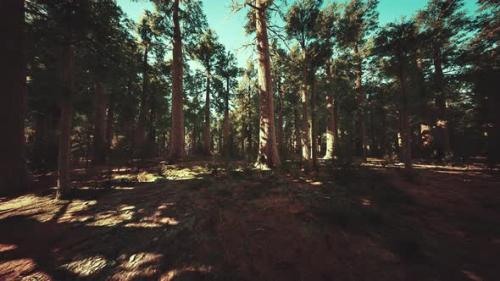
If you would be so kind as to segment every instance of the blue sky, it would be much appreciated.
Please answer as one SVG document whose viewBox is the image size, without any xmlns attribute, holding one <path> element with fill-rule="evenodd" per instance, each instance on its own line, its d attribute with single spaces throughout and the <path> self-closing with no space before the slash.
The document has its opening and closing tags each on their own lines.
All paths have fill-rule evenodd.
<svg viewBox="0 0 500 281">
<path fill-rule="evenodd" d="M 245 44 L 251 43 L 251 37 L 245 35 L 244 27 L 246 12 L 233 13 L 231 9 L 232 0 L 202 0 L 203 4 L 203 9 L 207 17 L 209 27 L 214 30 L 217 34 L 221 43 L 228 49 L 235 53 L 238 59 L 239 64 L 241 67 L 245 66 L 246 62 L 251 56 L 253 51 L 250 47 L 244 48 Z M 383 25 L 389 22 L 396 21 L 402 17 L 411 17 L 416 11 L 425 7 L 427 0 L 379 0 L 379 7 L 378 5 L 380 25 Z M 128 0 L 117 0 L 117 2 L 128 16 L 134 20 L 138 20 L 144 12 L 145 9 L 153 10 L 154 8 L 150 1 L 146 0 L 140 0 L 136 1 Z M 476 9 L 475 0 L 465 0 L 465 8 L 471 13 Z M 343 1 L 334 1 L 337 2 L 345 2 Z"/>
</svg>

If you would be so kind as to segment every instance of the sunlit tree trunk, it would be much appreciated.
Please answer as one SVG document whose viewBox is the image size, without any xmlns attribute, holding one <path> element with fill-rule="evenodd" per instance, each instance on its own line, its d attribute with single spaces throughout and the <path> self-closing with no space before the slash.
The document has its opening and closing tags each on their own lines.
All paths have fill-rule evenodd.
<svg viewBox="0 0 500 281">
<path fill-rule="evenodd" d="M 185 157 L 184 119 L 183 104 L 183 68 L 182 45 L 182 38 L 180 26 L 179 9 L 179 0 L 174 0 L 172 11 L 172 16 L 174 28 L 173 33 L 173 49 L 172 72 L 172 108 L 170 149 L 168 157 L 171 162 L 175 162 L 180 160 Z"/>
<path fill-rule="evenodd" d="M 307 62 L 307 57 L 305 49 L 304 52 L 304 57 L 302 73 L 302 85 L 301 94 L 302 116 L 302 128 L 301 137 L 302 159 L 307 163 L 311 158 L 310 151 L 311 153 L 311 145 L 309 133 L 310 129 L 308 109 L 308 104 L 307 100 L 308 98 L 307 87 L 308 87 L 307 83 L 308 79 Z"/>
<path fill-rule="evenodd" d="M 0 158 L 0 194 L 5 194 L 15 192 L 25 188 L 26 180 L 26 171 L 24 155 L 24 119 L 26 88 L 26 67 L 24 41 L 24 1 L 20 0 L 2 0 L 0 3 L 0 33 L 2 36 L 0 46 L 0 86 L 2 90 L 0 97 L 0 130 L 3 135 L 0 139 L 0 147 L 2 147 L 2 152 Z"/>
<path fill-rule="evenodd" d="M 92 165 L 101 165 L 105 163 L 106 155 L 106 107 L 107 109 L 106 100 L 106 96 L 103 85 L 101 81 L 97 81 L 95 84 L 95 95 L 94 130 L 93 146 Z"/>
<path fill-rule="evenodd" d="M 203 133 L 203 146 L 204 154 L 206 155 L 210 155 L 211 153 L 211 146 L 210 125 L 210 76 L 211 78 L 210 70 L 210 66 L 207 67 L 206 88 L 205 100 L 204 117 L 205 119 Z"/>
<path fill-rule="evenodd" d="M 363 160 L 366 160 L 367 153 L 366 126 L 364 118 L 364 113 L 365 95 L 363 90 L 362 81 L 362 58 L 360 53 L 358 44 L 355 44 L 355 55 L 357 59 L 356 67 L 355 72 L 355 90 L 357 94 L 358 100 L 358 104 L 360 108 L 358 111 L 358 129 L 361 148 L 361 155 Z"/>
<path fill-rule="evenodd" d="M 59 102 L 60 109 L 59 132 L 58 168 L 57 198 L 63 198 L 67 196 L 71 188 L 70 172 L 71 172 L 70 162 L 71 158 L 71 134 L 73 110 L 72 97 L 74 93 L 74 46 L 69 42 L 64 46 L 63 63 L 63 88 L 61 97 Z"/>
<path fill-rule="evenodd" d="M 260 116 L 259 148 L 257 160 L 257 166 L 272 168 L 278 167 L 280 163 L 276 142 L 274 118 L 273 92 L 271 74 L 271 67 L 269 53 L 269 46 L 267 30 L 267 19 L 266 10 L 271 1 L 267 0 L 256 0 L 256 37 L 257 51 L 259 63 L 258 64 Z"/>
<path fill-rule="evenodd" d="M 325 159 L 333 159 L 335 156 L 336 143 L 338 139 L 336 138 L 337 132 L 335 114 L 335 101 L 332 93 L 327 94 L 327 110 L 328 114 L 327 123 L 326 146 Z"/>
<path fill-rule="evenodd" d="M 248 89 L 248 102 L 247 107 L 248 105 L 247 111 L 248 119 L 246 127 L 247 129 L 247 144 L 248 142 L 247 149 L 247 155 L 251 155 L 253 152 L 253 144 L 252 133 L 253 129 L 252 124 L 252 95 L 251 86 L 249 86 Z"/>
</svg>

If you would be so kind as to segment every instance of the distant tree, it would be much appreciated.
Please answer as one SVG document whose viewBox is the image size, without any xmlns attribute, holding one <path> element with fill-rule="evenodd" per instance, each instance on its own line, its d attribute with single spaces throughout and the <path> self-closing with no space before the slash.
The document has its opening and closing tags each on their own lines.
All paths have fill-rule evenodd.
<svg viewBox="0 0 500 281">
<path fill-rule="evenodd" d="M 193 49 L 191 53 L 195 59 L 199 60 L 205 69 L 206 75 L 206 83 L 205 106 L 204 112 L 205 118 L 204 123 L 205 121 L 203 132 L 203 146 L 204 154 L 209 155 L 211 154 L 211 142 L 210 129 L 211 125 L 210 118 L 210 87 L 212 75 L 212 70 L 215 64 L 216 55 L 222 51 L 220 44 L 217 41 L 217 37 L 214 32 L 209 28 L 202 36 L 197 44 Z"/>
<path fill-rule="evenodd" d="M 457 55 L 458 45 L 465 29 L 468 23 L 468 19 L 463 9 L 463 0 L 430 0 L 425 9 L 418 13 L 417 18 L 424 32 L 427 36 L 428 46 L 428 52 L 432 60 L 434 69 L 433 78 L 433 91 L 435 99 L 435 126 L 439 130 L 438 157 L 441 159 L 451 153 L 450 142 L 449 119 L 449 109 L 447 106 L 447 101 L 450 97 L 450 93 L 449 82 L 445 76 L 444 69 L 452 63 L 452 57 Z"/>
<path fill-rule="evenodd" d="M 417 28 L 414 22 L 410 21 L 405 21 L 398 24 L 391 23 L 382 29 L 378 35 L 376 41 L 376 51 L 381 57 L 384 71 L 391 77 L 395 77 L 397 82 L 398 97 L 399 130 L 401 141 L 401 150 L 400 157 L 404 164 L 406 169 L 412 169 L 412 151 L 409 103 L 411 88 L 414 82 L 412 73 L 416 67 L 414 58 L 419 40 Z"/>
<path fill-rule="evenodd" d="M 374 32 L 377 27 L 378 18 L 378 14 L 377 10 L 378 0 L 351 0 L 345 8 L 344 13 L 340 22 L 338 37 L 342 47 L 347 47 L 353 50 L 355 62 L 355 88 L 358 100 L 357 121 L 359 137 L 359 144 L 361 152 L 361 156 L 365 159 L 367 155 L 367 146 L 366 127 L 364 113 L 366 94 L 363 89 L 363 65 L 368 52 L 368 37 Z"/>
</svg>

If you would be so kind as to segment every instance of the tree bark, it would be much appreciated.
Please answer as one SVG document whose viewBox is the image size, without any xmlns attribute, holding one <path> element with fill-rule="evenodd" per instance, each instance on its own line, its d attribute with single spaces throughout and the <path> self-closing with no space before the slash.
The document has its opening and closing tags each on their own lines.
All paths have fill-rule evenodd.
<svg viewBox="0 0 500 281">
<path fill-rule="evenodd" d="M 284 90 L 282 87 L 281 83 L 279 81 L 278 86 L 278 103 L 277 134 L 277 142 L 279 150 L 278 150 L 281 156 L 284 157 L 286 149 L 286 145 L 284 143 L 283 120 L 284 98 Z"/>
<path fill-rule="evenodd" d="M 74 46 L 69 42 L 64 46 L 63 63 L 63 89 L 59 104 L 60 108 L 59 133 L 58 164 L 58 175 L 57 192 L 56 197 L 59 199 L 65 198 L 70 191 L 71 187 L 70 173 L 71 171 L 70 165 L 71 157 L 71 134 L 73 110 L 72 98 L 74 90 Z"/>
<path fill-rule="evenodd" d="M 94 128 L 93 149 L 92 166 L 101 165 L 105 164 L 106 154 L 106 111 L 107 105 L 106 96 L 103 85 L 101 81 L 97 81 L 95 84 L 95 99 Z"/>
<path fill-rule="evenodd" d="M 179 9 L 179 0 L 174 0 L 172 14 L 174 28 L 173 37 L 173 52 L 172 75 L 172 108 L 170 149 L 168 157 L 171 162 L 176 162 L 182 160 L 185 156 L 184 118 L 183 105 L 183 66 L 182 43 L 182 38 L 180 26 Z"/>
<path fill-rule="evenodd" d="M 26 88 L 26 67 L 24 37 L 24 18 L 25 16 L 23 0 L 2 0 L 0 3 L 0 34 L 2 34 L 2 43 L 0 43 L 0 85 L 3 91 L 0 100 L 0 131 L 4 134 L 0 139 L 0 147 L 2 147 L 2 154 L 0 157 L 0 194 L 7 194 L 20 191 L 26 187 L 26 168 L 24 156 L 24 119 Z"/>
<path fill-rule="evenodd" d="M 259 92 L 260 114 L 260 119 L 259 148 L 256 165 L 263 168 L 275 168 L 280 166 L 280 161 L 277 148 L 276 141 L 274 114 L 273 95 L 271 72 L 271 67 L 269 53 L 269 46 L 267 30 L 267 17 L 266 12 L 269 4 L 269 0 L 256 0 L 256 40 L 258 59 Z"/>
<path fill-rule="evenodd" d="M 144 50 L 143 61 L 143 76 L 141 97 L 138 122 L 136 128 L 134 145 L 136 154 L 142 157 L 144 153 L 145 144 L 146 138 L 146 133 L 145 126 L 146 128 L 147 105 L 147 100 L 148 94 L 147 96 L 148 76 L 148 58 L 149 46 L 146 45 Z"/>
</svg>

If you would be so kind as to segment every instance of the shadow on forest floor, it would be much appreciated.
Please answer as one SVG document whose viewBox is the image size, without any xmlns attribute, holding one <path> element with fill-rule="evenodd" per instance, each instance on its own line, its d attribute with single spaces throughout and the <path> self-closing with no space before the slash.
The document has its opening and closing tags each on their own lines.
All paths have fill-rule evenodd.
<svg viewBox="0 0 500 281">
<path fill-rule="evenodd" d="M 111 174 L 97 172 L 76 174 L 75 191 L 71 200 L 57 201 L 45 192 L 0 200 L 0 280 L 342 280 L 494 280 L 500 273 L 496 263 L 500 258 L 500 177 L 476 170 L 465 170 L 460 173 L 444 174 L 439 170 L 459 170 L 452 167 L 436 168 L 421 166 L 410 179 L 396 167 L 383 166 L 378 164 L 337 168 L 323 166 L 315 175 L 306 175 L 290 164 L 280 172 L 254 171 L 240 162 L 220 163 L 200 161 L 174 165 L 155 164 L 144 168 L 116 167 Z"/>
</svg>

